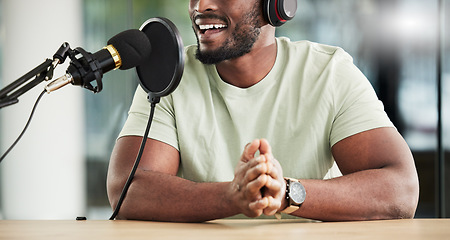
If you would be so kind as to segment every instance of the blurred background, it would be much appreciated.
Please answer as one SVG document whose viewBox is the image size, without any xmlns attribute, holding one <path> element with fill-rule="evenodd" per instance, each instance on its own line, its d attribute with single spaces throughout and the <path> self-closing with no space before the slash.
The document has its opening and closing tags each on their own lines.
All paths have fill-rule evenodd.
<svg viewBox="0 0 450 240">
<path fill-rule="evenodd" d="M 450 33 L 449 29 L 450 9 L 450 0 L 298 0 L 299 10 L 294 20 L 277 29 L 277 36 L 286 36 L 294 40 L 308 40 L 341 47 L 352 55 L 355 63 L 371 81 L 389 116 L 405 138 L 413 152 L 420 179 L 421 194 L 416 217 L 450 217 L 450 74 Z M 44 95 L 28 130 L 16 147 L 0 165 L 0 219 L 74 219 L 78 216 L 86 216 L 90 219 L 108 219 L 112 212 L 108 203 L 105 184 L 109 158 L 116 138 L 125 120 L 137 83 L 137 76 L 133 70 L 112 72 L 104 76 L 104 90 L 96 95 L 82 88 L 69 86 L 50 94 Z M 0 0 L 0 88 L 4 87 L 52 56 L 63 42 L 69 42 L 72 48 L 80 46 L 89 51 L 95 52 L 105 46 L 108 39 L 126 29 L 139 28 L 144 21 L 153 17 L 166 17 L 173 21 L 180 31 L 185 45 L 195 44 L 187 11 L 189 0 Z M 36 99 L 43 88 L 42 84 L 20 97 L 18 104 L 0 109 L 0 133 L 1 155 L 5 152 L 23 129 Z M 63 75 L 69 61 L 59 67 L 55 77 Z"/>
</svg>

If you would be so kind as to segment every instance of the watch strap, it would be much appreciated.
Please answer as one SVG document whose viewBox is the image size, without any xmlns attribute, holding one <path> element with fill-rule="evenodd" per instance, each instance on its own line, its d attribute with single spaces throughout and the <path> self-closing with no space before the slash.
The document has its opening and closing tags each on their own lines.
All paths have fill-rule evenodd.
<svg viewBox="0 0 450 240">
<path fill-rule="evenodd" d="M 291 205 L 290 205 L 282 211 L 280 212 L 283 213 L 289 214 L 293 212 L 294 212 L 299 209 L 299 206 Z"/>
<path fill-rule="evenodd" d="M 281 213 L 291 214 L 290 213 L 294 212 L 299 209 L 299 205 L 294 205 L 292 201 L 290 200 L 289 193 L 290 190 L 289 189 L 290 182 L 299 182 L 297 179 L 285 177 L 286 185 L 286 199 L 288 203 L 288 205 L 283 211 L 282 209 Z"/>
</svg>

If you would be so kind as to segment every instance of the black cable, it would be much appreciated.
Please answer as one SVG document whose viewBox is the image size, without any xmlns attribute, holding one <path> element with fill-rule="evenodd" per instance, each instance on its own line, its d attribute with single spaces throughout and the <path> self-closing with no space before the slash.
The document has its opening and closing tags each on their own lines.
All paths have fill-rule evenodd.
<svg viewBox="0 0 450 240">
<path fill-rule="evenodd" d="M 155 109 L 156 103 L 152 103 L 151 106 L 151 111 L 147 125 L 141 144 L 139 152 L 135 161 L 134 165 L 126 182 L 123 189 L 116 207 L 112 215 L 109 220 L 114 220 L 119 212 L 119 211 L 124 200 L 127 192 L 130 186 L 135 174 L 141 159 L 144 149 L 149 133 Z"/>
<path fill-rule="evenodd" d="M 43 96 L 46 92 L 46 90 L 44 90 L 39 96 L 35 103 L 31 113 L 27 122 L 23 130 L 16 140 L 15 141 L 1 157 L 0 160 L 0 164 L 4 159 L 15 146 L 20 140 L 26 131 L 29 126 L 35 111 L 38 104 Z"/>
</svg>

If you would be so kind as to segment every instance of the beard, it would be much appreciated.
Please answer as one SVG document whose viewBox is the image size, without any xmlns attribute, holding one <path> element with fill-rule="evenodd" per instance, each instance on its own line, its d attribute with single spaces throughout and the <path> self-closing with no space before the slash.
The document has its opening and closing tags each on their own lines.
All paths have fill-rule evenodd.
<svg viewBox="0 0 450 240">
<path fill-rule="evenodd" d="M 242 56 L 250 52 L 254 44 L 260 36 L 262 23 L 259 18 L 261 6 L 258 6 L 261 4 L 255 4 L 255 6 L 250 13 L 245 16 L 241 22 L 236 24 L 236 27 L 232 34 L 232 36 L 225 41 L 219 48 L 215 50 L 203 51 L 200 50 L 200 44 L 199 39 L 197 34 L 195 34 L 197 38 L 197 46 L 196 58 L 204 64 L 216 64 L 226 60 L 234 59 Z"/>
</svg>

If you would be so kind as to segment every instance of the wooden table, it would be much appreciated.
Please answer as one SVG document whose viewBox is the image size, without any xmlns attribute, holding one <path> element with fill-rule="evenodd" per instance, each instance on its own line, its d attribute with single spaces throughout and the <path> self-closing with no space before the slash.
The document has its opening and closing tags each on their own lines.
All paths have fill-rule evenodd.
<svg viewBox="0 0 450 240">
<path fill-rule="evenodd" d="M 419 239 L 450 239 L 450 219 L 416 219 L 412 220 L 399 220 L 356 222 L 340 222 L 334 223 L 306 222 L 302 220 L 219 220 L 203 223 L 190 224 L 186 223 L 170 223 L 135 221 L 28 221 L 12 221 L 8 220 L 0 221 L 0 240 L 49 240 L 56 239 L 60 240 L 71 239 L 77 240 L 92 239 L 98 240 L 105 239 L 111 240 L 118 239 L 122 240 L 135 239 L 189 239 L 204 240 L 218 239 L 269 240 L 280 239 L 284 240 L 293 239 L 297 240 L 306 239 L 324 239 L 328 240 L 347 239 L 406 239 L 410 240 Z"/>
</svg>

